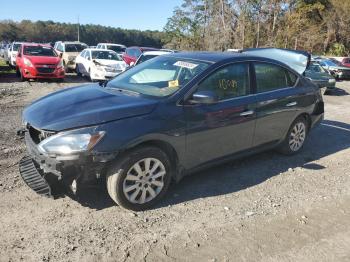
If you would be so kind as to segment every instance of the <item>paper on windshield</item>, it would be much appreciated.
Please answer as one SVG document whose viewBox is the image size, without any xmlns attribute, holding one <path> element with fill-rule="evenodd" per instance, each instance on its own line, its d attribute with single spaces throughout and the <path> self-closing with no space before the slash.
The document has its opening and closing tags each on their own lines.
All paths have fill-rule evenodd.
<svg viewBox="0 0 350 262">
<path fill-rule="evenodd" d="M 179 81 L 178 80 L 174 80 L 172 81 L 168 81 L 168 87 L 171 88 L 178 88 L 179 86 Z"/>
<path fill-rule="evenodd" d="M 197 64 L 192 63 L 188 62 L 182 61 L 176 61 L 178 62 L 174 63 L 174 66 L 183 67 L 183 68 L 192 69 L 196 68 L 199 65 Z"/>
</svg>

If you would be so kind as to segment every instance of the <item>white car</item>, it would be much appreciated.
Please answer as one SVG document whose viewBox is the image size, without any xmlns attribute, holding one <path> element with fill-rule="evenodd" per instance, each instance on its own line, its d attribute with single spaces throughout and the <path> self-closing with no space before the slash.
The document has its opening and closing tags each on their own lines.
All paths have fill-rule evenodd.
<svg viewBox="0 0 350 262">
<path fill-rule="evenodd" d="M 95 47 L 98 49 L 112 50 L 119 54 L 121 54 L 125 52 L 126 46 L 121 44 L 105 43 L 100 43 Z"/>
<path fill-rule="evenodd" d="M 119 55 L 115 52 L 111 50 L 93 49 L 84 49 L 77 57 L 76 60 L 76 71 L 78 75 L 83 75 L 89 77 L 91 81 L 102 80 L 106 80 L 114 77 L 127 69 L 127 65 Z"/>
<path fill-rule="evenodd" d="M 16 67 L 16 59 L 18 51 L 18 50 L 21 46 L 22 43 L 18 42 L 13 42 L 10 46 L 8 50 L 7 51 L 7 60 L 10 66 Z"/>
<path fill-rule="evenodd" d="M 136 64 L 131 63 L 131 66 L 135 66 L 141 63 L 158 56 L 167 54 L 174 53 L 170 51 L 146 51 L 141 54 L 135 63 Z"/>
</svg>

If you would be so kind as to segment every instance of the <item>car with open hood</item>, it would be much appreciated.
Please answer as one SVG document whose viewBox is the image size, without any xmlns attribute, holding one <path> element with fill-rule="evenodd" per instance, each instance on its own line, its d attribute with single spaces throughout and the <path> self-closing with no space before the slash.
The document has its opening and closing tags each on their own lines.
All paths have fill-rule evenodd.
<svg viewBox="0 0 350 262">
<path fill-rule="evenodd" d="M 123 60 L 120 55 L 115 52 L 111 50 L 99 49 L 85 49 L 77 56 L 76 61 L 76 71 L 78 75 L 83 75 L 89 77 L 90 81 L 105 80 L 110 79 L 121 73 L 125 71 L 127 67 L 127 65 Z"/>
<path fill-rule="evenodd" d="M 33 43 L 28 44 L 24 42 L 19 49 L 16 60 L 16 73 L 21 79 L 23 81 L 31 79 L 50 79 L 63 80 L 65 76 L 63 62 L 61 58 L 50 45 L 37 44 Z"/>
<path fill-rule="evenodd" d="M 164 196 L 172 180 L 178 181 L 187 174 L 243 156 L 274 148 L 287 155 L 292 155 L 301 151 L 310 132 L 323 118 L 324 106 L 320 89 L 303 76 L 309 58 L 303 54 L 285 50 L 266 49 L 235 53 L 189 52 L 162 55 L 131 68 L 107 82 L 64 89 L 39 99 L 26 107 L 23 113 L 23 129 L 17 133 L 24 136 L 28 153 L 19 163 L 21 177 L 33 190 L 42 195 L 51 196 L 57 183 L 66 185 L 72 193 L 85 194 L 80 185 L 99 179 L 105 181 L 107 190 L 111 198 L 122 207 L 133 210 L 142 210 L 152 207 Z M 285 63 L 278 61 L 275 57 L 284 57 Z"/>
</svg>

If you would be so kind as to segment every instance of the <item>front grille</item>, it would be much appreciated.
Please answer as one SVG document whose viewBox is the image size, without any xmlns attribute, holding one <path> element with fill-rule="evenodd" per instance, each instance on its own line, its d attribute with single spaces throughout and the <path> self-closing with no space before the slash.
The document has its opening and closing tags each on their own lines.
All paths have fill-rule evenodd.
<svg viewBox="0 0 350 262">
<path fill-rule="evenodd" d="M 55 68 L 37 67 L 39 68 L 36 68 L 39 73 L 53 73 L 55 70 Z"/>
<path fill-rule="evenodd" d="M 35 165 L 34 162 L 31 157 L 27 156 L 25 156 L 20 160 L 19 164 L 19 168 L 20 174 L 25 183 L 33 190 L 37 193 L 44 196 L 48 197 L 52 196 L 50 187 L 46 180 L 42 177 Z"/>
<path fill-rule="evenodd" d="M 109 67 L 107 67 L 105 68 L 106 72 L 116 72 L 119 71 L 115 68 Z"/>
</svg>

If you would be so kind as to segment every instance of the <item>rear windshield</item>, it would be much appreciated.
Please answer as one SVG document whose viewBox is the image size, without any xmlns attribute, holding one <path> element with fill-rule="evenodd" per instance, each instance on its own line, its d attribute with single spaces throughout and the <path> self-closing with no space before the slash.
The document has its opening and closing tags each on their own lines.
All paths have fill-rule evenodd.
<svg viewBox="0 0 350 262">
<path fill-rule="evenodd" d="M 118 54 L 112 51 L 92 51 L 92 59 L 102 59 L 113 60 L 122 61 Z"/>
<path fill-rule="evenodd" d="M 65 47 L 65 52 L 80 52 L 86 48 L 87 47 L 81 44 L 66 44 Z"/>
<path fill-rule="evenodd" d="M 25 46 L 24 49 L 24 55 L 33 56 L 42 56 L 57 57 L 57 55 L 53 49 L 54 48 L 49 47 L 39 46 Z"/>
<path fill-rule="evenodd" d="M 125 48 L 120 46 L 108 45 L 107 44 L 107 49 L 115 51 L 115 52 L 120 53 L 125 52 Z"/>
</svg>

